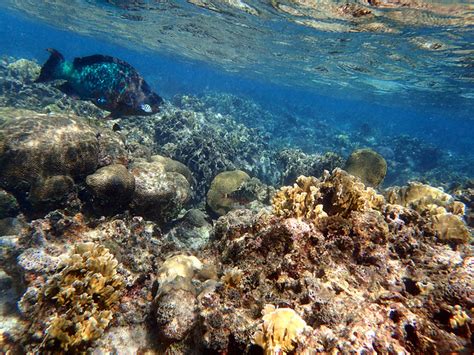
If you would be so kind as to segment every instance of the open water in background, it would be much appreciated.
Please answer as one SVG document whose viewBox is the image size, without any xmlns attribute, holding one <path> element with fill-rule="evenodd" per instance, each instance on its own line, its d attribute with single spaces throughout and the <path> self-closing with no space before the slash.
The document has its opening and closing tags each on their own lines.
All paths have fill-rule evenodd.
<svg viewBox="0 0 474 355">
<path fill-rule="evenodd" d="M 316 28 L 299 24 L 282 17 L 276 21 L 269 14 L 268 5 L 261 11 L 264 15 L 256 16 L 228 6 L 223 11 L 195 6 L 189 2 L 115 1 L 57 1 L 38 2 L 5 0 L 0 2 L 0 54 L 44 62 L 48 56 L 45 48 L 52 47 L 61 51 L 67 59 L 99 53 L 118 57 L 132 64 L 161 96 L 169 100 L 176 94 L 201 94 L 207 92 L 231 93 L 251 99 L 274 113 L 275 121 L 288 112 L 307 121 L 324 118 L 331 124 L 349 131 L 365 123 L 387 134 L 407 134 L 469 159 L 474 159 L 474 30 L 471 4 L 462 1 L 455 5 L 464 6 L 460 20 L 438 24 L 440 20 L 424 23 L 408 22 L 405 27 L 397 23 L 397 33 L 385 33 L 372 36 L 363 32 Z M 232 25 L 239 34 L 246 25 L 241 16 L 247 20 L 257 19 L 249 32 L 256 36 L 258 25 L 262 24 L 262 41 L 271 37 L 273 26 L 276 39 L 287 35 L 283 59 L 259 58 L 259 41 L 250 42 L 249 38 L 236 36 L 217 44 L 219 29 L 212 21 L 225 19 L 225 26 L 221 31 L 232 31 Z M 154 26 L 164 28 L 161 18 L 170 22 L 168 12 L 176 11 L 180 11 L 179 23 L 185 21 L 187 25 L 209 20 L 211 24 L 207 32 L 195 29 L 202 41 L 189 39 L 189 30 L 180 44 L 179 30 L 172 33 L 156 32 L 154 38 L 164 46 L 147 45 L 148 36 L 140 37 L 138 26 Z M 320 71 L 305 71 L 308 66 L 317 67 L 309 47 L 305 49 L 309 59 L 305 58 L 299 44 L 289 41 L 296 38 L 312 39 L 314 48 L 325 48 L 318 53 Z M 62 21 L 58 14 L 65 5 L 71 10 Z M 106 11 L 109 17 L 99 22 L 96 11 Z M 306 64 L 306 69 L 299 71 L 295 58 Z M 434 40 L 439 40 L 441 50 L 431 49 Z M 387 63 L 388 56 L 404 58 L 391 63 Z M 129 3 L 149 4 L 134 9 Z M 202 38 L 215 35 L 217 39 L 213 42 Z M 370 57 L 360 57 L 364 51 L 370 52 Z M 414 46 L 414 39 L 425 42 Z M 156 9 L 151 4 L 169 7 Z M 238 53 L 227 56 L 232 48 Z M 129 40 L 123 33 L 130 33 Z M 377 49 L 381 57 L 377 61 Z M 239 63 L 239 51 L 243 59 Z M 121 26 L 115 27 L 114 20 Z M 251 1 L 253 7 L 259 6 Z M 110 33 L 105 30 L 109 25 Z"/>
</svg>

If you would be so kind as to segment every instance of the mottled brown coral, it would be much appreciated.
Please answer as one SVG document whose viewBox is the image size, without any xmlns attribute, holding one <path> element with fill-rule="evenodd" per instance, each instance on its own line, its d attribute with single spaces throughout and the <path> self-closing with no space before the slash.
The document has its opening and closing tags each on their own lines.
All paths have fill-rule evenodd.
<svg viewBox="0 0 474 355">
<path fill-rule="evenodd" d="M 243 171 L 239 170 L 233 170 L 220 173 L 213 180 L 207 195 L 207 202 L 212 211 L 219 215 L 223 215 L 232 209 L 238 207 L 240 204 L 238 200 L 232 198 L 231 194 L 237 190 L 246 181 L 250 179 L 249 175 Z"/>
<path fill-rule="evenodd" d="M 363 183 L 367 186 L 376 187 L 380 185 L 385 177 L 387 172 L 387 164 L 384 158 L 379 154 L 371 149 L 359 149 L 351 153 L 345 165 L 344 169 L 349 173 L 360 178 Z"/>
</svg>

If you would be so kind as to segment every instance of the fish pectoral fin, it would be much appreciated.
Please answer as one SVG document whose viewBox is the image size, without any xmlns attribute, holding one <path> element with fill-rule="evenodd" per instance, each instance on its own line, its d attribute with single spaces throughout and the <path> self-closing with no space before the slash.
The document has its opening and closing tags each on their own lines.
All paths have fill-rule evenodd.
<svg viewBox="0 0 474 355">
<path fill-rule="evenodd" d="M 58 86 L 58 89 L 62 91 L 64 93 L 68 95 L 73 96 L 79 98 L 79 95 L 69 82 L 66 82 Z"/>
</svg>

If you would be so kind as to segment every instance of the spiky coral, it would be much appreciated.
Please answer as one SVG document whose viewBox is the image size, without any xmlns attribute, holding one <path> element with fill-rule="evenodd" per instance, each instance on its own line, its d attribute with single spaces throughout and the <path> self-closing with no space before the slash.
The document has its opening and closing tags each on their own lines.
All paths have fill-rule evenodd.
<svg viewBox="0 0 474 355">
<path fill-rule="evenodd" d="M 272 202 L 275 215 L 283 217 L 295 217 L 299 219 L 317 220 L 328 215 L 335 215 L 346 216 L 353 211 L 366 211 L 370 209 L 380 209 L 384 202 L 384 198 L 378 194 L 371 188 L 367 188 L 356 178 L 342 170 L 337 168 L 330 175 L 327 171 L 321 180 L 311 177 L 300 176 L 293 186 L 282 187 L 275 195 Z"/>
<path fill-rule="evenodd" d="M 99 338 L 113 317 L 112 309 L 118 303 L 123 285 L 123 279 L 117 272 L 117 261 L 104 246 L 91 243 L 82 243 L 74 246 L 73 250 L 64 260 L 62 270 L 47 281 L 43 289 L 40 300 L 42 310 L 46 309 L 52 303 L 53 309 L 52 315 L 47 322 L 46 334 L 42 346 L 46 348 L 59 348 L 65 351 L 83 349 L 91 342 Z"/>
</svg>

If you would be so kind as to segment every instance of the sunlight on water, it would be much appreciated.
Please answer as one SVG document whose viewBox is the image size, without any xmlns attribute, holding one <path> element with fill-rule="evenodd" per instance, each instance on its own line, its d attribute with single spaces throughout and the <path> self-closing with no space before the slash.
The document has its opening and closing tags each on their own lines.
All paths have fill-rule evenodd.
<svg viewBox="0 0 474 355">
<path fill-rule="evenodd" d="M 4 0 L 2 5 L 16 9 L 54 25 L 84 34 L 97 36 L 137 50 L 151 50 L 157 53 L 171 53 L 211 63 L 227 71 L 251 77 L 318 91 L 327 94 L 334 94 L 334 87 L 353 88 L 352 95 L 358 96 L 367 82 L 379 93 L 396 94 L 398 85 L 407 89 L 406 100 L 416 97 L 413 103 L 431 105 L 430 92 L 436 90 L 451 93 L 453 102 L 465 97 L 474 80 L 470 76 L 474 34 L 474 4 L 450 1 L 438 2 L 411 0 L 306 1 L 302 0 L 285 1 L 197 0 L 172 2 L 111 0 L 62 2 L 52 1 Z M 397 78 L 393 84 L 382 83 L 387 77 Z M 444 66 L 450 66 L 449 72 L 444 70 Z M 393 98 L 387 97 L 385 101 L 390 102 Z"/>
</svg>

